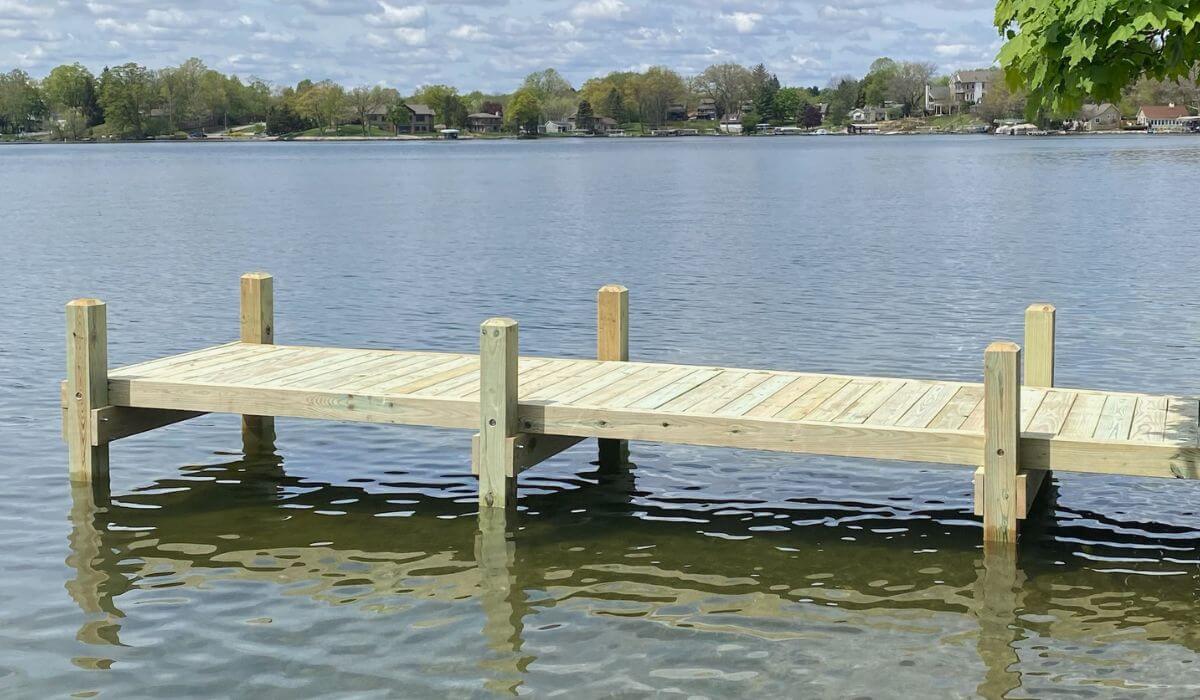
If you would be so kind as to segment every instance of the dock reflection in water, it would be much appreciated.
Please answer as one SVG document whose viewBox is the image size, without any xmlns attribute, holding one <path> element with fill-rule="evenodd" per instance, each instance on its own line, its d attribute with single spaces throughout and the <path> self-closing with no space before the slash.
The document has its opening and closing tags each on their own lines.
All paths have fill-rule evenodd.
<svg viewBox="0 0 1200 700">
<path fill-rule="evenodd" d="M 1169 576 L 1129 575 L 1120 594 L 1109 573 L 1070 553 L 1091 534 L 1074 521 L 1100 516 L 1066 512 L 1054 504 L 1055 487 L 1048 488 L 1019 557 L 982 552 L 977 529 L 963 513 L 893 511 L 849 525 L 829 504 L 657 503 L 637 490 L 636 470 L 577 473 L 573 491 L 522 493 L 520 514 L 477 518 L 470 490 L 461 499 L 425 495 L 411 484 L 334 485 L 291 477 L 274 455 L 185 470 L 183 475 L 111 499 L 106 485 L 73 488 L 69 593 L 85 615 L 77 637 L 95 654 L 74 659 L 77 666 L 106 669 L 122 656 L 126 629 L 139 623 L 123 600 L 144 591 L 177 588 L 204 591 L 228 582 L 251 582 L 254 600 L 291 595 L 290 605 L 357 605 L 374 626 L 396 624 L 410 642 L 437 637 L 440 625 L 469 624 L 479 630 L 482 647 L 457 649 L 457 658 L 436 658 L 446 650 L 404 648 L 445 690 L 448 676 L 468 693 L 571 688 L 591 693 L 669 689 L 830 695 L 886 688 L 888 694 L 1033 694 L 1066 680 L 1110 690 L 1184 679 L 1199 647 L 1200 609 Z M 1163 530 L 1161 545 L 1195 559 L 1195 545 Z M 406 614 L 420 601 L 438 604 L 438 613 L 419 621 Z M 419 695 L 432 690 L 395 668 L 395 679 Z M 1166 647 L 1175 650 L 1158 668 L 1138 668 Z M 287 657 L 289 648 L 255 643 L 258 653 Z M 1153 535 L 1129 535 L 1132 548 L 1153 548 Z"/>
</svg>

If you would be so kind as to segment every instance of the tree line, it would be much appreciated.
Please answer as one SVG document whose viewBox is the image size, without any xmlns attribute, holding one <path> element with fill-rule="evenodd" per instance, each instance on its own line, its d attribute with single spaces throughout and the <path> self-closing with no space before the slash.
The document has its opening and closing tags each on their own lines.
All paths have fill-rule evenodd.
<svg viewBox="0 0 1200 700">
<path fill-rule="evenodd" d="M 262 80 L 222 74 L 195 57 L 174 66 L 154 70 L 133 62 L 104 68 L 97 76 L 78 63 L 57 66 L 39 81 L 20 69 L 0 74 L 0 132 L 11 133 L 44 130 L 64 140 L 106 136 L 136 138 L 262 122 L 269 134 L 284 134 L 316 129 L 329 132 L 354 124 L 366 134 L 383 124 L 395 132 L 406 131 L 412 114 L 404 105 L 420 103 L 432 109 L 439 124 L 464 128 L 471 113 L 502 114 L 507 129 L 533 131 L 542 122 L 576 117 L 576 125 L 587 130 L 600 117 L 651 128 L 688 117 L 703 103 L 717 119 L 736 114 L 748 130 L 761 123 L 813 126 L 845 123 L 855 107 L 889 105 L 897 116 L 923 116 L 926 85 L 947 84 L 932 63 L 876 59 L 864 76 L 836 76 L 825 86 L 786 86 L 762 64 L 750 67 L 734 63 L 715 64 L 688 78 L 665 66 L 653 66 L 641 71 L 617 71 L 589 79 L 576 88 L 553 68 L 529 74 L 512 94 L 462 93 L 455 87 L 442 84 L 424 85 L 409 96 L 382 86 L 345 87 L 329 80 L 303 80 L 293 86 L 274 86 Z M 1196 102 L 1196 82 L 1161 80 L 1151 74 L 1127 86 L 1123 94 L 1129 100 Z M 975 111 L 982 121 L 1022 115 L 1032 104 L 1025 91 L 997 82 Z"/>
</svg>

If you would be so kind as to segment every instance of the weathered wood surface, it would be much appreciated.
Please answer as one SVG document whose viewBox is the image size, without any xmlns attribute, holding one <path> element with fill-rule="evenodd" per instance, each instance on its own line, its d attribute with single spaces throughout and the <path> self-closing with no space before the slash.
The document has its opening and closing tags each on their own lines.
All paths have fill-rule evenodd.
<svg viewBox="0 0 1200 700">
<path fill-rule="evenodd" d="M 977 466 L 983 461 L 983 386 L 979 383 L 858 377 L 703 366 L 525 357 L 518 360 L 518 433 L 680 443 Z M 202 412 L 219 412 L 480 429 L 479 355 L 471 354 L 319 348 L 233 343 L 109 371 L 109 403 L 116 406 Z M 1056 388 L 1022 388 L 1020 468 L 1200 479 L 1200 402 L 1195 398 Z"/>
</svg>

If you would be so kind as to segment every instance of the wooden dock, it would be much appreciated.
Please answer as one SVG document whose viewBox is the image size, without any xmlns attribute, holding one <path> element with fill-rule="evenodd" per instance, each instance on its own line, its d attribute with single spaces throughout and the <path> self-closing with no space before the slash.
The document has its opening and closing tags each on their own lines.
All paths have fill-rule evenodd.
<svg viewBox="0 0 1200 700">
<path fill-rule="evenodd" d="M 71 479 L 86 482 L 108 471 L 108 442 L 210 412 L 242 414 L 247 448 L 274 440 L 274 416 L 457 428 L 477 431 L 472 452 L 482 509 L 514 506 L 516 474 L 587 438 L 599 438 L 602 462 L 623 464 L 632 440 L 958 465 L 976 468 L 976 512 L 984 517 L 985 542 L 1011 543 L 1048 470 L 1181 478 L 1200 478 L 1200 402 L 1197 398 L 1053 387 L 1055 309 L 1042 303 L 1026 311 L 1026 364 L 1022 375 L 1022 351 L 1015 343 L 993 343 L 984 353 L 983 383 L 902 379 L 628 361 L 628 291 L 607 285 L 598 294 L 596 360 L 519 356 L 517 322 L 493 318 L 481 324 L 479 352 L 460 353 L 273 345 L 272 277 L 260 273 L 242 277 L 241 340 L 115 369 L 107 365 L 105 306 L 94 299 L 68 303 L 68 377 L 63 386 L 64 436 L 70 448 Z"/>
</svg>

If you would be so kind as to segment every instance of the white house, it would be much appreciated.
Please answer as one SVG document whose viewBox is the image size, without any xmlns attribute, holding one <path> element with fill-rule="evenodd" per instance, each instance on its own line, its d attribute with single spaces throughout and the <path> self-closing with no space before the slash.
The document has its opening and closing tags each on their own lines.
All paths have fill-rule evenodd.
<svg viewBox="0 0 1200 700">
<path fill-rule="evenodd" d="M 1138 124 L 1149 129 L 1181 129 L 1183 125 L 1181 118 L 1189 116 L 1188 110 L 1183 105 L 1177 106 L 1174 102 L 1167 105 L 1143 106 L 1139 109 L 1136 119 Z"/>
<path fill-rule="evenodd" d="M 1002 79 L 1002 72 L 997 69 L 985 69 L 981 70 L 971 70 L 957 71 L 952 74 L 949 81 L 950 93 L 950 100 L 953 106 L 960 108 L 965 105 L 971 105 L 980 103 L 992 85 Z"/>
<path fill-rule="evenodd" d="M 544 128 L 544 133 L 551 134 L 571 132 L 574 128 L 574 123 L 564 120 L 550 120 L 545 123 Z"/>
</svg>

